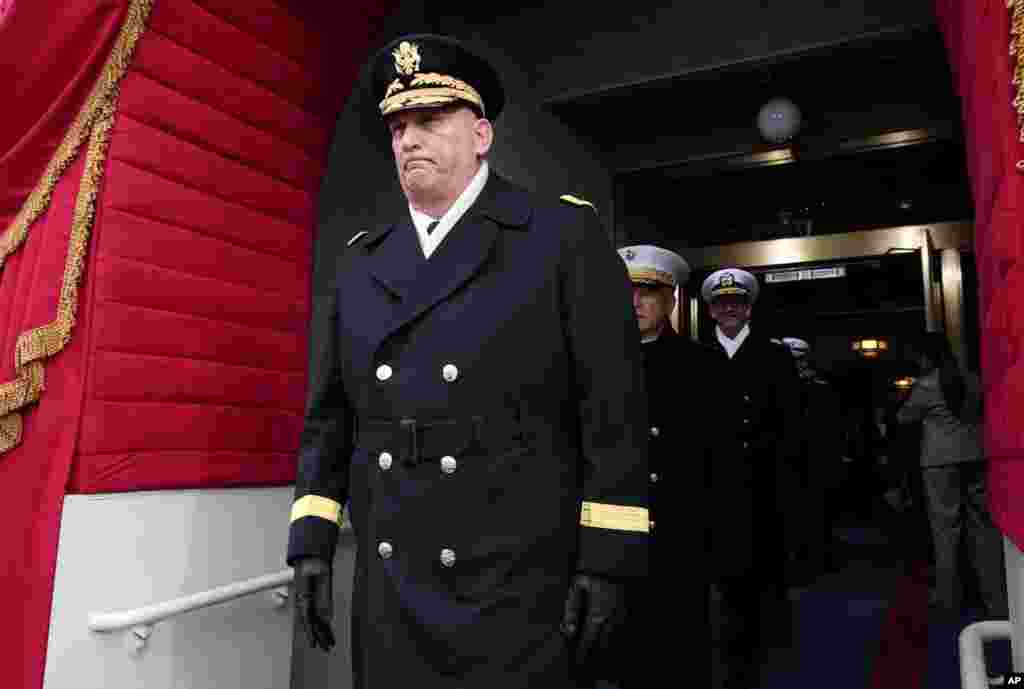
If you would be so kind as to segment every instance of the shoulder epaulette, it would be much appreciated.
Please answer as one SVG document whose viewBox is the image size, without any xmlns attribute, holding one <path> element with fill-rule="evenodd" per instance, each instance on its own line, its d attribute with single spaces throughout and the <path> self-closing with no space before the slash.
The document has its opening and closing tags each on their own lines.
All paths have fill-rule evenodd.
<svg viewBox="0 0 1024 689">
<path fill-rule="evenodd" d="M 369 233 L 364 230 L 358 232 L 351 237 L 347 242 L 346 247 L 350 247 L 365 235 Z"/>
<path fill-rule="evenodd" d="M 588 206 L 592 208 L 596 211 L 596 208 L 591 202 L 569 194 L 565 194 L 560 197 L 561 201 L 574 205 L 579 206 Z"/>
</svg>

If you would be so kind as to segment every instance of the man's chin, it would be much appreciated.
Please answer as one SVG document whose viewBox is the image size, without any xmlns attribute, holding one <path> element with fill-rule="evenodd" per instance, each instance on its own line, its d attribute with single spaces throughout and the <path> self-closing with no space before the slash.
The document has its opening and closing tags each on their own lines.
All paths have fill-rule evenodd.
<svg viewBox="0 0 1024 689">
<path fill-rule="evenodd" d="M 406 194 L 414 198 L 425 199 L 431 199 L 438 195 L 436 189 L 436 185 L 424 175 L 416 175 L 414 176 L 405 178 L 403 186 Z"/>
</svg>

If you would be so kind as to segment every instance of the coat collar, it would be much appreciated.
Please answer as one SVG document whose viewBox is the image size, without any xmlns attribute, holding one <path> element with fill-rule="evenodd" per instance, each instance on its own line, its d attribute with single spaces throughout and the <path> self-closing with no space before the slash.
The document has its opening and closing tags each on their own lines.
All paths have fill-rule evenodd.
<svg viewBox="0 0 1024 689">
<path fill-rule="evenodd" d="M 491 219 L 506 229 L 528 229 L 533 210 L 529 194 L 523 189 L 504 179 L 492 169 L 489 174 L 487 182 L 477 201 L 467 211 L 457 226 L 471 216 L 482 216 Z M 403 212 L 400 220 L 379 225 L 360 243 L 369 253 L 398 227 L 403 226 L 408 218 L 408 212 Z"/>
<path fill-rule="evenodd" d="M 404 219 L 378 229 L 364 243 L 369 273 L 396 301 L 391 320 L 380 335 L 381 339 L 415 319 L 446 298 L 480 271 L 492 252 L 501 230 L 528 230 L 533 208 L 526 192 L 492 173 L 479 199 L 463 216 L 428 260 L 424 258 L 411 220 L 406 212 Z"/>
</svg>

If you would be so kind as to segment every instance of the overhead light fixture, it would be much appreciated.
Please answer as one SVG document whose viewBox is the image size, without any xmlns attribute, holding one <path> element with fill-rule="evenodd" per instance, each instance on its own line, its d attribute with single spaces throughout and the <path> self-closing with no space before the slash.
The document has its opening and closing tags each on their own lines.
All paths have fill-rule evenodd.
<svg viewBox="0 0 1024 689">
<path fill-rule="evenodd" d="M 789 99 L 779 97 L 770 100 L 762 106 L 758 113 L 757 120 L 757 127 L 763 137 L 768 141 L 775 144 L 781 144 L 792 140 L 800 130 L 802 123 L 802 116 L 799 107 Z"/>
<path fill-rule="evenodd" d="M 863 357 L 869 359 L 877 358 L 881 353 L 887 351 L 889 344 L 887 340 L 883 338 L 861 338 L 853 341 L 852 346 L 852 350 L 858 353 Z"/>
<path fill-rule="evenodd" d="M 892 386 L 902 391 L 910 389 L 915 382 L 915 378 L 908 376 L 904 376 L 897 378 L 893 381 Z"/>
</svg>

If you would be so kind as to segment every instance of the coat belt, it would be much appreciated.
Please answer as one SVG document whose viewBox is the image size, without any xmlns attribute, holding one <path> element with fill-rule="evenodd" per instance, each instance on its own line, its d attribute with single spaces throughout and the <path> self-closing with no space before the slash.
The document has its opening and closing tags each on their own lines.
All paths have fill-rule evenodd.
<svg viewBox="0 0 1024 689">
<path fill-rule="evenodd" d="M 435 460 L 447 455 L 456 457 L 467 454 L 498 454 L 507 450 L 523 446 L 525 440 L 519 420 L 512 418 L 472 416 L 461 418 L 429 418 L 425 419 L 410 417 L 392 419 L 360 418 L 357 422 L 357 445 L 372 452 L 389 451 L 409 467 Z"/>
</svg>

